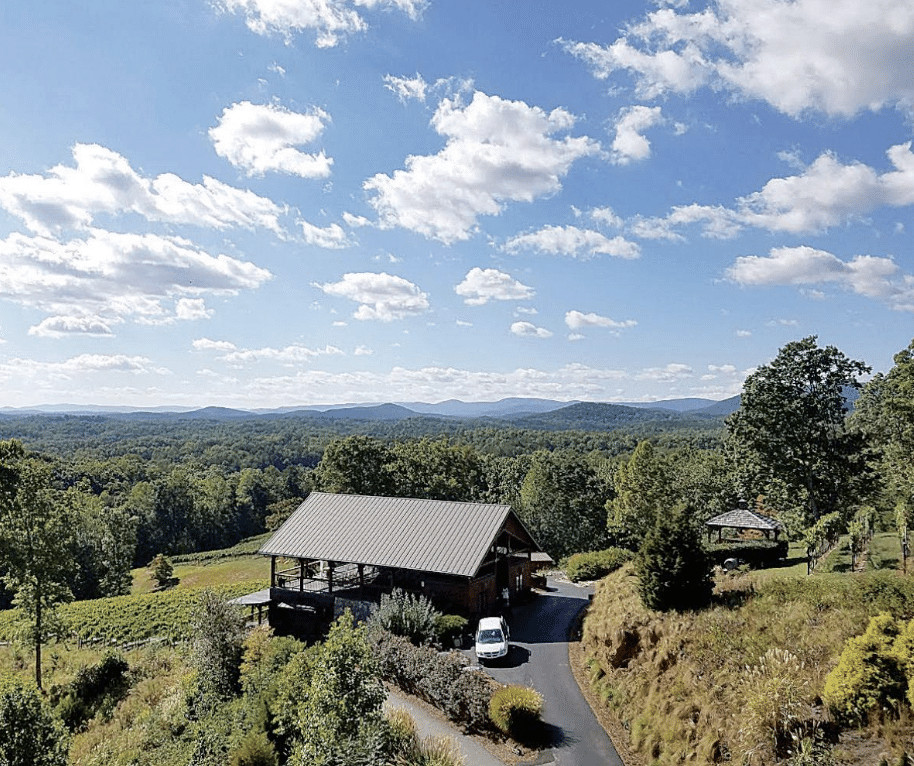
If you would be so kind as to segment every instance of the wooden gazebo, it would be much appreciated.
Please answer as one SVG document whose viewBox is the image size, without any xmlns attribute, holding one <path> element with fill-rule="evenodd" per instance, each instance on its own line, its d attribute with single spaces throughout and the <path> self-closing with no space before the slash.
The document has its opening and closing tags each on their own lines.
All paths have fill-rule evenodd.
<svg viewBox="0 0 914 766">
<path fill-rule="evenodd" d="M 781 521 L 749 509 L 745 502 L 740 502 L 739 507 L 730 511 L 717 515 L 705 523 L 709 542 L 714 530 L 717 530 L 719 543 L 723 538 L 723 529 L 730 529 L 741 531 L 751 530 L 763 532 L 766 539 L 771 539 L 773 534 L 773 540 L 777 541 L 779 535 L 785 528 Z"/>
</svg>

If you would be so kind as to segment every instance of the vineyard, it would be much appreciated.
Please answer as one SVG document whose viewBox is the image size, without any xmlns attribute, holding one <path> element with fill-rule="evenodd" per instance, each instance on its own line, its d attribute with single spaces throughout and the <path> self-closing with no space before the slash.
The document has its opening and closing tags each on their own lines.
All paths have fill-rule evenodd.
<svg viewBox="0 0 914 766">
<path fill-rule="evenodd" d="M 120 596 L 64 604 L 59 607 L 60 616 L 66 628 L 68 638 L 78 642 L 101 642 L 121 645 L 156 638 L 178 641 L 188 639 L 194 611 L 204 590 L 211 590 L 228 599 L 254 592 L 268 586 L 266 579 L 195 589 L 177 589 L 154 593 Z M 16 609 L 0 612 L 0 641 L 13 641 L 21 627 Z"/>
</svg>

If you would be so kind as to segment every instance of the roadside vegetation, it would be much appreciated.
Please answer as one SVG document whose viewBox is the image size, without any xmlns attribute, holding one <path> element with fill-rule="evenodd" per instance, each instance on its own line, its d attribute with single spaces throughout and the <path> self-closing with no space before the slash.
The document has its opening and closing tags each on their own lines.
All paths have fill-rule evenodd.
<svg viewBox="0 0 914 766">
<path fill-rule="evenodd" d="M 914 616 L 914 579 L 891 570 L 870 571 L 854 575 L 758 572 L 719 574 L 711 605 L 701 611 L 657 612 L 643 606 L 633 568 L 629 565 L 601 580 L 584 626 L 583 639 L 591 680 L 603 704 L 621 720 L 630 734 L 632 747 L 647 761 L 666 764 L 689 762 L 695 752 L 699 763 L 742 762 L 754 764 L 792 763 L 903 764 L 906 756 L 914 755 L 914 713 L 896 696 L 891 704 L 872 706 L 865 728 L 830 709 L 825 692 L 829 676 L 839 664 L 847 643 L 866 631 L 871 620 L 883 614 L 902 623 Z M 815 759 L 801 760 L 799 752 L 817 752 Z"/>
</svg>

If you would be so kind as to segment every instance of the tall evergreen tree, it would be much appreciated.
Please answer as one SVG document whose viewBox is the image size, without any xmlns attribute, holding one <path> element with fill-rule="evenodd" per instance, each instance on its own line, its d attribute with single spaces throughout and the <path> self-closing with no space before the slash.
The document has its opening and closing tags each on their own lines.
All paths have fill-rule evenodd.
<svg viewBox="0 0 914 766">
<path fill-rule="evenodd" d="M 638 588 L 642 601 L 647 608 L 662 611 L 697 609 L 707 606 L 710 601 L 713 587 L 711 559 L 703 547 L 699 532 L 693 520 L 695 515 L 683 506 L 678 506 L 670 512 L 657 514 L 655 523 L 644 538 L 635 560 L 636 573 L 639 580 Z"/>
</svg>

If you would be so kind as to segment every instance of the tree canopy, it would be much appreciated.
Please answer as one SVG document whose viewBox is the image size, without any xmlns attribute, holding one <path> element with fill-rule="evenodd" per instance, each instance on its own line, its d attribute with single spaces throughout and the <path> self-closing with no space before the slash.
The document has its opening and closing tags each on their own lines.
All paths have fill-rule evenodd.
<svg viewBox="0 0 914 766">
<path fill-rule="evenodd" d="M 770 504 L 799 512 L 803 526 L 827 513 L 835 511 L 847 512 L 864 491 L 867 474 L 863 459 L 862 440 L 846 428 L 847 394 L 860 388 L 859 377 L 870 371 L 864 363 L 850 359 L 833 346 L 819 347 L 815 335 L 786 344 L 770 364 L 762 366 L 746 379 L 743 389 L 740 409 L 727 419 L 729 441 L 743 472 L 743 482 L 751 495 L 765 494 Z"/>
</svg>

